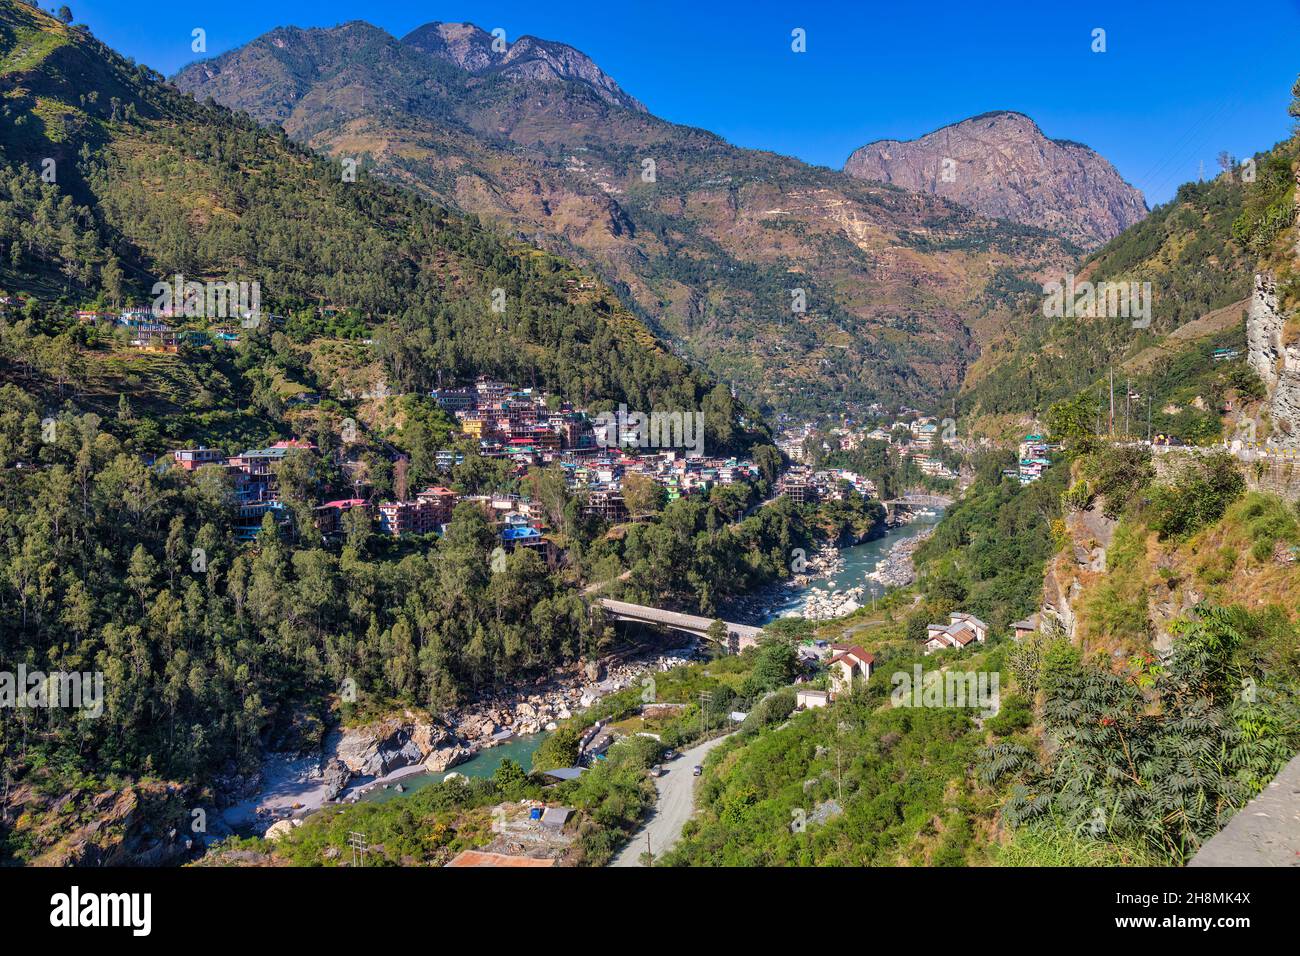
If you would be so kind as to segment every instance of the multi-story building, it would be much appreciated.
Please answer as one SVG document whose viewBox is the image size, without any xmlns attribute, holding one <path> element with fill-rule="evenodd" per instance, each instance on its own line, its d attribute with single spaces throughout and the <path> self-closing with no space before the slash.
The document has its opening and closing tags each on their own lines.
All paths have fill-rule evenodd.
<svg viewBox="0 0 1300 956">
<path fill-rule="evenodd" d="M 449 472 L 457 465 L 463 464 L 464 460 L 464 453 L 456 452 L 449 450 L 441 450 L 435 453 L 435 465 L 440 471 Z"/>
<path fill-rule="evenodd" d="M 431 519 L 435 527 L 449 523 L 458 495 L 452 489 L 440 486 L 432 486 L 418 493 L 417 500 L 427 502 L 432 505 L 432 512 Z"/>
<path fill-rule="evenodd" d="M 596 515 L 609 523 L 619 523 L 627 520 L 628 514 L 621 492 L 610 489 L 594 489 L 589 491 L 586 509 L 588 513 Z"/>
<path fill-rule="evenodd" d="M 172 451 L 172 457 L 177 466 L 186 471 L 192 471 L 206 464 L 223 464 L 227 458 L 221 450 L 201 447 L 191 449 L 177 449 Z"/>
<path fill-rule="evenodd" d="M 414 501 L 400 501 L 382 502 L 377 507 L 378 524 L 382 533 L 395 537 L 400 537 L 410 534 L 426 534 L 436 531 L 435 517 L 439 506 L 432 501 L 418 499 Z"/>
<path fill-rule="evenodd" d="M 510 396 L 512 389 L 510 385 L 492 380 L 481 376 L 476 382 L 475 386 L 477 407 L 482 408 L 499 407 Z"/>
<path fill-rule="evenodd" d="M 817 498 L 816 490 L 810 478 L 806 473 L 792 469 L 778 481 L 778 493 L 789 497 L 793 503 L 799 505 L 816 502 Z"/>
<path fill-rule="evenodd" d="M 358 509 L 364 510 L 368 514 L 368 502 L 361 498 L 350 498 L 327 502 L 314 509 L 316 525 L 321 534 L 326 537 L 337 535 L 341 530 L 341 520 L 344 513 Z"/>
<path fill-rule="evenodd" d="M 474 408 L 477 400 L 477 393 L 473 388 L 462 387 L 458 388 L 441 388 L 432 390 L 431 395 L 444 410 L 454 413 L 461 410 L 469 410 Z"/>
</svg>

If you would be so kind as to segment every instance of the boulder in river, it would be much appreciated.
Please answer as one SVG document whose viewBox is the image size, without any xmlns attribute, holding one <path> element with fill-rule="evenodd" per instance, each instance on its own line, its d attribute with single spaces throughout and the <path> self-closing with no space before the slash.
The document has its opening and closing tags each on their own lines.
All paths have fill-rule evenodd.
<svg viewBox="0 0 1300 956">
<path fill-rule="evenodd" d="M 471 748 L 465 748 L 453 743 L 434 750 L 424 761 L 424 766 L 427 771 L 436 773 L 443 772 L 456 765 L 462 763 L 474 755 L 475 751 Z"/>
</svg>

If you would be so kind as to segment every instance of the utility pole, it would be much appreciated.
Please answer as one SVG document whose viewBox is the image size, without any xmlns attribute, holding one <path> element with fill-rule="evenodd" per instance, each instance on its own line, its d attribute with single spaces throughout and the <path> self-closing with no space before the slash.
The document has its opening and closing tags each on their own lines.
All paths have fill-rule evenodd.
<svg viewBox="0 0 1300 956">
<path fill-rule="evenodd" d="M 646 836 L 647 849 L 646 851 L 647 861 L 648 859 L 647 866 L 653 867 L 653 856 L 651 848 L 650 835 L 647 829 Z"/>
<path fill-rule="evenodd" d="M 1115 407 L 1113 390 L 1114 382 L 1113 367 L 1109 369 L 1109 407 L 1108 436 L 1113 440 L 1114 436 L 1115 414 Z"/>
<path fill-rule="evenodd" d="M 365 854 L 368 848 L 368 843 L 364 834 L 356 831 L 349 831 L 348 836 L 348 845 L 353 849 L 353 866 L 364 866 Z M 359 854 L 359 864 L 358 861 L 358 852 Z"/>
<path fill-rule="evenodd" d="M 700 693 L 702 731 L 702 735 L 707 733 L 707 711 L 708 705 L 711 701 L 712 695 L 710 692 L 702 691 Z"/>
<path fill-rule="evenodd" d="M 1148 397 L 1147 445 L 1150 445 L 1152 436 L 1151 419 L 1152 396 L 1149 391 Z"/>
<path fill-rule="evenodd" d="M 1126 376 L 1125 415 L 1125 432 L 1124 430 L 1125 441 L 1127 441 L 1130 433 L 1130 416 L 1131 390 L 1131 380 Z"/>
</svg>

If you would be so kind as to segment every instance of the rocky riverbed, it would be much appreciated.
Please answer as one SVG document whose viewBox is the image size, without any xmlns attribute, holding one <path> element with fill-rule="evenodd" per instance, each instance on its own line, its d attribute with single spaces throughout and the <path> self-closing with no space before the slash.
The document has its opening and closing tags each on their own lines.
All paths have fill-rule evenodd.
<svg viewBox="0 0 1300 956">
<path fill-rule="evenodd" d="M 788 580 L 727 601 L 720 609 L 721 617 L 734 622 L 759 625 L 780 617 L 801 617 L 811 620 L 826 620 L 850 614 L 890 588 L 908 585 L 915 579 L 912 557 L 915 550 L 933 531 L 933 516 L 926 515 L 906 525 L 891 525 L 883 536 L 876 536 L 861 542 L 839 546 L 827 544 L 808 560 L 800 573 Z"/>
<path fill-rule="evenodd" d="M 693 658 L 696 648 L 694 640 L 675 645 L 662 645 L 637 654 L 616 655 L 563 668 L 551 676 L 506 688 L 502 692 L 440 717 L 409 710 L 359 727 L 336 728 L 327 735 L 321 753 L 307 756 L 268 754 L 255 794 L 234 804 L 223 813 L 224 822 L 232 828 L 266 833 L 275 823 L 301 817 L 331 802 L 354 802 L 372 787 L 399 786 L 401 779 L 422 773 L 444 773 L 483 750 L 520 736 L 555 729 L 557 723 L 585 710 L 600 699 L 639 681 L 647 673 L 666 670 Z"/>
<path fill-rule="evenodd" d="M 867 576 L 886 587 L 897 587 L 909 585 L 915 578 L 913 555 L 916 549 L 933 534 L 933 526 L 916 531 L 914 535 L 902 539 L 893 545 L 878 567 Z"/>
</svg>

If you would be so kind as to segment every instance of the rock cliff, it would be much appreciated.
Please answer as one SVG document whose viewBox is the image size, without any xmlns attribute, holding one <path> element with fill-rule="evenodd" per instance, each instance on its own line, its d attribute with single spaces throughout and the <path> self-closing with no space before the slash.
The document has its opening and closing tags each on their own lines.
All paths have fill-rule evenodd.
<svg viewBox="0 0 1300 956">
<path fill-rule="evenodd" d="M 1112 164 L 1084 144 L 1047 138 L 1029 116 L 1001 110 L 964 120 L 911 141 L 880 140 L 861 147 L 848 158 L 843 171 L 856 178 L 886 182 L 910 191 L 938 195 L 988 215 L 1046 229 L 1088 248 L 1097 247 L 1145 217 L 1148 211 L 1142 193 L 1123 180 Z"/>
<path fill-rule="evenodd" d="M 1287 316 L 1280 308 L 1275 278 L 1271 273 L 1260 273 L 1255 276 L 1255 287 L 1247 312 L 1247 362 L 1267 387 L 1265 408 L 1271 427 L 1271 435 L 1260 434 L 1259 438 L 1288 447 L 1300 447 L 1300 336 L 1295 329 L 1288 329 Z"/>
</svg>

